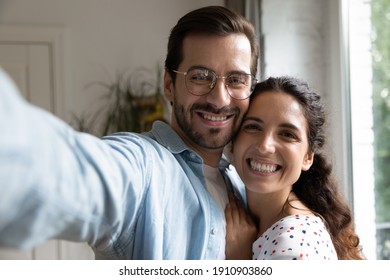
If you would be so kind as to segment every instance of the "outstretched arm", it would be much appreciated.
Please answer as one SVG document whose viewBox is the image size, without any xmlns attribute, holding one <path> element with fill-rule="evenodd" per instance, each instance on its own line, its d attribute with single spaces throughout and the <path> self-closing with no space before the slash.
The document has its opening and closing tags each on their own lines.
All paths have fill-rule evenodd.
<svg viewBox="0 0 390 280">
<path fill-rule="evenodd" d="M 92 245 L 103 236 L 112 234 L 120 228 L 124 209 L 135 212 L 140 196 L 143 177 L 138 175 L 143 165 L 140 161 L 145 157 L 135 147 L 136 143 L 124 145 L 118 141 L 103 141 L 91 135 L 77 132 L 53 115 L 29 104 L 19 95 L 17 89 L 11 80 L 0 68 L 0 246 L 29 248 L 51 238 L 60 238 L 75 241 L 87 241 Z M 128 205 L 123 205 L 123 196 L 127 196 L 132 203 Z M 129 163 L 137 159 L 137 168 Z M 134 182 L 132 174 L 137 174 L 137 182 Z M 135 185 L 134 189 L 126 188 L 131 184 Z M 102 247 L 107 245 L 99 242 Z"/>
</svg>

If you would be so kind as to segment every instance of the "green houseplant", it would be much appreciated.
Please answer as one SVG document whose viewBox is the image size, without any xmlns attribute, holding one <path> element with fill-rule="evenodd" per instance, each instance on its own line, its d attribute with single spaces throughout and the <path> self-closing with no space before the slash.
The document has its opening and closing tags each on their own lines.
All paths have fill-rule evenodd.
<svg viewBox="0 0 390 280">
<path fill-rule="evenodd" d="M 141 132 L 149 130 L 154 120 L 164 120 L 164 101 L 161 89 L 161 71 L 158 66 L 153 78 L 153 71 L 145 68 L 139 68 L 126 77 L 125 73 L 117 75 L 114 81 L 109 83 L 99 81 L 89 84 L 88 87 L 97 86 L 104 90 L 99 102 L 100 106 L 96 111 L 92 113 L 84 114 L 80 117 L 74 116 L 75 125 L 77 130 L 100 136 L 107 135 L 116 132 L 124 131 Z"/>
</svg>

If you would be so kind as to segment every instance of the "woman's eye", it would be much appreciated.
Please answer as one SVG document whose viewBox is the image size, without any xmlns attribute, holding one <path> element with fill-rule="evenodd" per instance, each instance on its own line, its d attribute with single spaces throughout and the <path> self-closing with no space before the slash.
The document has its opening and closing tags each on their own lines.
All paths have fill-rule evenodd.
<svg viewBox="0 0 390 280">
<path fill-rule="evenodd" d="M 298 139 L 298 138 L 294 133 L 288 132 L 283 132 L 280 134 L 284 137 L 291 139 Z"/>
<path fill-rule="evenodd" d="M 261 130 L 261 129 L 258 125 L 252 124 L 247 124 L 243 126 L 244 130 L 250 131 L 257 130 Z"/>
</svg>

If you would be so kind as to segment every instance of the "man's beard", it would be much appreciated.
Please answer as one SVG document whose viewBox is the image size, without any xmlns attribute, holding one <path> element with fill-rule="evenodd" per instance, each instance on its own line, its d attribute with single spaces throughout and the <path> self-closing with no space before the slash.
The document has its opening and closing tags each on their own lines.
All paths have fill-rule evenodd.
<svg viewBox="0 0 390 280">
<path fill-rule="evenodd" d="M 184 111 L 184 107 L 176 102 L 174 102 L 174 106 L 173 108 L 176 120 L 176 121 L 181 129 L 190 140 L 201 147 L 208 149 L 220 149 L 229 143 L 232 137 L 239 127 L 236 125 L 241 120 L 236 118 L 239 116 L 239 108 L 224 108 L 217 110 L 208 104 L 193 104 L 191 108 L 189 113 Z M 218 127 L 214 128 L 210 128 L 206 134 L 203 134 L 196 131 L 195 130 L 192 125 L 187 119 L 194 111 L 199 109 L 208 112 L 215 114 L 226 113 L 233 115 L 232 118 L 235 118 L 231 131 L 227 133 L 225 130 Z M 225 131 L 223 135 L 220 135 L 221 131 Z"/>
</svg>

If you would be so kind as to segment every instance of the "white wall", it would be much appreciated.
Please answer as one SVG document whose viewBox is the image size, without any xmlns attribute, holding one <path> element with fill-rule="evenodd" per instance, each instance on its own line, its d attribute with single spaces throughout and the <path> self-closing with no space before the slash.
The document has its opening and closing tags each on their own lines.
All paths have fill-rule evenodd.
<svg viewBox="0 0 390 280">
<path fill-rule="evenodd" d="M 265 75 L 291 75 L 300 77 L 310 82 L 311 85 L 322 92 L 323 86 L 324 61 L 323 56 L 324 31 L 323 29 L 324 1 L 310 0 L 295 0 L 291 1 L 281 0 L 263 0 L 263 17 L 262 21 L 265 40 L 264 50 L 265 54 Z"/>
<path fill-rule="evenodd" d="M 65 62 L 64 78 L 65 84 L 64 111 L 69 113 L 64 119 L 70 120 L 70 113 L 80 113 L 85 111 L 91 106 L 91 101 L 96 99 L 96 92 L 101 90 L 97 87 L 85 88 L 87 84 L 96 81 L 111 82 L 117 73 L 123 71 L 131 72 L 140 67 L 155 68 L 158 62 L 162 68 L 165 57 L 167 41 L 170 30 L 181 16 L 193 9 L 208 5 L 224 5 L 224 0 L 164 0 L 160 1 L 150 0 L 0 0 L 0 25 L 15 25 L 45 27 L 59 27 L 65 30 L 64 58 Z"/>
</svg>

